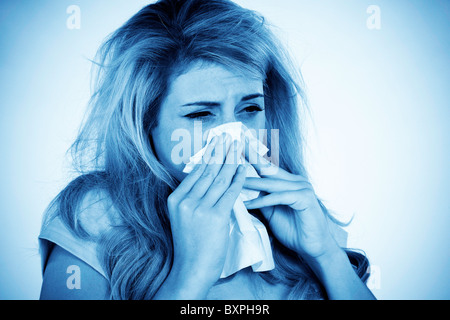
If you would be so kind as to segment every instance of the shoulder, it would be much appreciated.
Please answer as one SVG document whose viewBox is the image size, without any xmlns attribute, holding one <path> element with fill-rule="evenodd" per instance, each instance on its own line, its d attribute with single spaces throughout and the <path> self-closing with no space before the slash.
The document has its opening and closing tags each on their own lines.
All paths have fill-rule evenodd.
<svg viewBox="0 0 450 320">
<path fill-rule="evenodd" d="M 43 278 L 40 299 L 44 299 L 63 300 L 67 299 L 72 300 L 80 299 L 84 300 L 91 299 L 97 300 L 109 298 L 109 286 L 108 282 L 104 277 L 85 262 L 67 251 L 56 245 L 53 249 L 49 257 Z"/>
<path fill-rule="evenodd" d="M 119 216 L 106 192 L 97 190 L 87 192 L 77 207 L 77 211 L 71 225 L 63 221 L 62 215 L 57 211 L 43 224 L 39 237 L 42 268 L 43 275 L 42 298 L 47 298 L 53 294 L 55 299 L 62 299 L 69 296 L 75 299 L 78 295 L 87 300 L 91 293 L 98 295 L 96 287 L 101 291 L 100 296 L 105 296 L 104 288 L 108 288 L 108 280 L 102 263 L 102 259 L 99 255 L 99 241 L 103 234 L 107 233 L 112 227 L 119 224 Z M 75 281 L 80 273 L 82 286 L 80 291 L 76 286 L 73 290 L 66 288 L 68 279 Z M 81 229 L 87 236 L 83 237 L 76 231 Z M 73 273 L 72 278 L 69 272 Z"/>
</svg>

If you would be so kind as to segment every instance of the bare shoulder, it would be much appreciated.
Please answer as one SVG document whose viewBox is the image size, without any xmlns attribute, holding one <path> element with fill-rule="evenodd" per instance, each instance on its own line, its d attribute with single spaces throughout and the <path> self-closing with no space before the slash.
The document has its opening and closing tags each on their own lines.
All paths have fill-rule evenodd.
<svg viewBox="0 0 450 320">
<path fill-rule="evenodd" d="M 86 263 L 59 246 L 55 245 L 51 253 L 44 273 L 40 299 L 47 300 L 99 300 L 108 299 L 109 295 L 109 283 L 103 276 Z"/>
</svg>

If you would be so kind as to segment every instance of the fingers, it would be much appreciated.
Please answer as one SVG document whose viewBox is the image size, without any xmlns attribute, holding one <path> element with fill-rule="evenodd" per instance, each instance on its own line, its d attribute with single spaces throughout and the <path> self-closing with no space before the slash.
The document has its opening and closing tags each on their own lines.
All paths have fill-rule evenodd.
<svg viewBox="0 0 450 320">
<path fill-rule="evenodd" d="M 270 194 L 251 200 L 245 202 L 245 206 L 249 209 L 255 209 L 268 207 L 280 205 L 286 205 L 296 210 L 302 210 L 314 204 L 317 204 L 317 199 L 315 195 L 313 190 L 309 188 L 299 190 L 279 192 L 270 193 Z"/>
<path fill-rule="evenodd" d="M 211 157 L 215 147 L 218 142 L 219 138 L 218 137 L 214 137 L 209 144 L 203 156 L 201 164 L 196 165 L 191 173 L 186 176 L 173 193 L 177 195 L 182 196 L 188 193 L 202 175 Z"/>
<path fill-rule="evenodd" d="M 245 153 L 245 157 L 250 164 L 256 169 L 259 175 L 264 176 L 273 175 L 277 173 L 278 167 L 274 165 L 269 161 L 262 156 L 255 150 L 251 146 L 247 137 L 246 136 L 244 141 L 245 145 L 244 151 Z"/>
<path fill-rule="evenodd" d="M 206 167 L 197 181 L 190 192 L 190 197 L 197 199 L 202 198 L 208 190 L 218 174 L 222 167 L 224 162 L 224 151 L 227 146 L 227 142 L 223 135 L 218 138 L 217 144 L 214 148 L 214 155 L 210 157 L 209 161 L 207 163 Z"/>
<path fill-rule="evenodd" d="M 229 149 L 223 166 L 205 195 L 202 200 L 202 205 L 213 207 L 220 198 L 229 187 L 232 182 L 238 166 L 238 161 L 242 152 L 243 146 L 235 140 Z"/>
<path fill-rule="evenodd" d="M 285 191 L 293 191 L 308 188 L 313 189 L 312 185 L 307 181 L 297 181 L 285 180 L 273 178 L 254 178 L 250 177 L 246 179 L 244 184 L 244 188 L 255 190 L 264 191 L 268 193 L 280 192 Z"/>
<path fill-rule="evenodd" d="M 226 190 L 220 199 L 219 199 L 214 207 L 219 211 L 217 212 L 222 212 L 231 213 L 231 210 L 238 197 L 241 192 L 246 176 L 246 170 L 244 165 L 239 165 L 230 187 Z"/>
<path fill-rule="evenodd" d="M 275 178 L 295 181 L 300 180 L 306 180 L 304 177 L 297 175 L 292 174 L 281 168 L 277 166 L 262 156 L 255 150 L 251 146 L 249 143 L 248 137 L 245 137 L 245 146 L 244 150 L 246 159 L 256 170 L 260 176 L 265 177 L 271 177 Z"/>
<path fill-rule="evenodd" d="M 245 202 L 245 206 L 249 209 L 255 209 L 273 206 L 280 205 L 285 205 L 292 206 L 295 202 L 295 194 L 294 190 L 289 192 L 277 192 L 268 194 L 268 195 L 251 200 Z"/>
</svg>

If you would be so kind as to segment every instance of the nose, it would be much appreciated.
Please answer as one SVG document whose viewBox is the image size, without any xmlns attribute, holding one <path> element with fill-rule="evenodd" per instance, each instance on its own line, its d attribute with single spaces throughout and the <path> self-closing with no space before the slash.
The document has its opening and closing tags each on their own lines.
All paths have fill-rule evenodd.
<svg viewBox="0 0 450 320">
<path fill-rule="evenodd" d="M 217 126 L 228 123 L 233 122 L 239 121 L 234 117 L 228 117 L 226 118 L 221 119 L 221 120 L 217 125 Z"/>
<path fill-rule="evenodd" d="M 228 108 L 225 107 L 227 106 L 224 106 L 221 118 L 219 123 L 216 124 L 219 125 L 231 122 L 236 122 L 236 116 L 234 110 L 234 106 L 232 106 Z"/>
</svg>

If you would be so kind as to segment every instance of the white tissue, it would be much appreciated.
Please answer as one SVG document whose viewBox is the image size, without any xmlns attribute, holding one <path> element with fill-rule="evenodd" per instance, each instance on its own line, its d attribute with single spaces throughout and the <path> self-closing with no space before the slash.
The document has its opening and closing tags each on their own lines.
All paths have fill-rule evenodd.
<svg viewBox="0 0 450 320">
<path fill-rule="evenodd" d="M 259 191 L 251 190 L 244 188 L 235 203 L 233 207 L 230 224 L 229 246 L 221 276 L 221 278 L 227 277 L 242 269 L 251 266 L 254 272 L 266 271 L 274 269 L 274 264 L 269 236 L 265 227 L 260 221 L 249 213 L 244 205 L 244 201 L 255 199 L 259 196 Z M 218 136 L 225 132 L 232 138 L 228 141 L 231 143 L 235 140 L 241 141 L 247 136 L 250 147 L 262 156 L 268 152 L 268 148 L 252 135 L 251 131 L 240 122 L 232 122 L 221 125 L 210 130 L 206 142 L 206 146 L 190 158 L 183 171 L 187 173 L 191 172 L 195 165 L 200 163 L 207 147 L 213 137 Z M 245 164 L 247 177 L 260 177 L 254 168 L 251 164 L 249 164 L 242 155 L 238 163 Z"/>
</svg>

